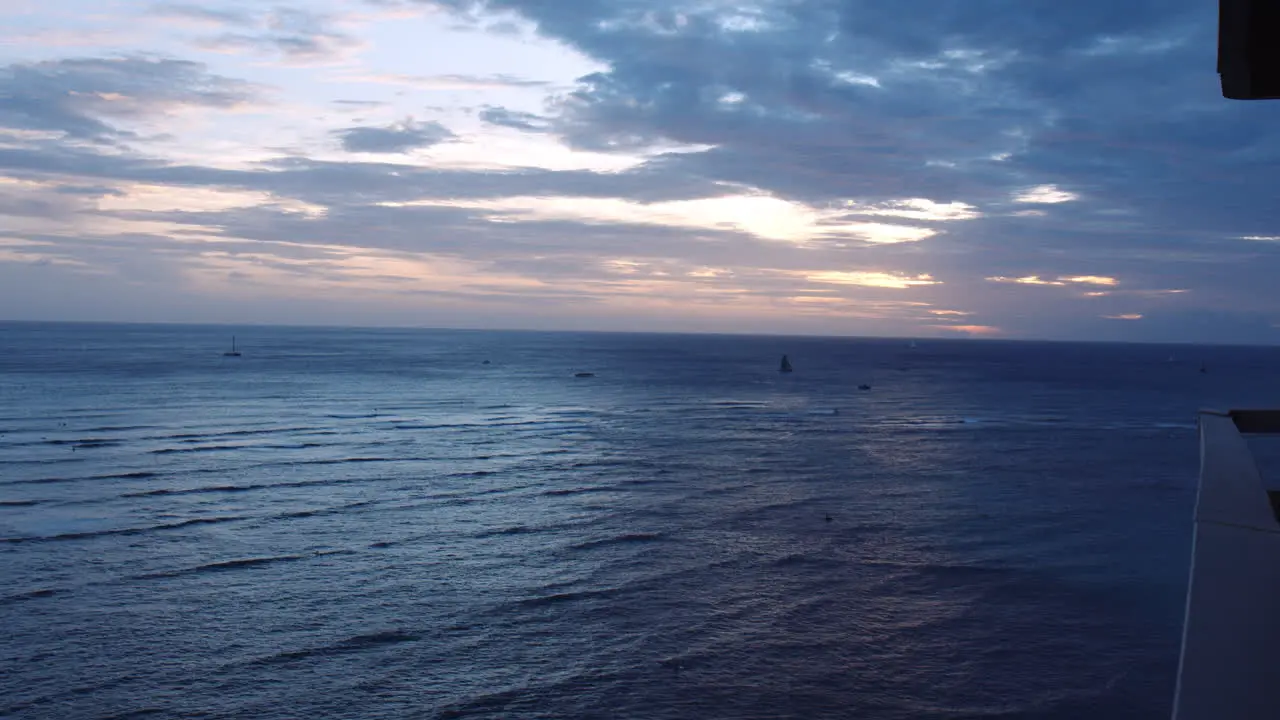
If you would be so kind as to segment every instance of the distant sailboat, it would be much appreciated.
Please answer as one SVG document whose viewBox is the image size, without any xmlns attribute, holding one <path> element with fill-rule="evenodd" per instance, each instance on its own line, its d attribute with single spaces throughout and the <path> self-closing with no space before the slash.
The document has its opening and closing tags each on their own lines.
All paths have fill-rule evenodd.
<svg viewBox="0 0 1280 720">
<path fill-rule="evenodd" d="M 917 344 L 915 340 L 911 340 L 909 344 L 909 347 L 913 349 L 917 348 Z"/>
<path fill-rule="evenodd" d="M 782 357 L 780 366 L 779 371 L 783 373 L 789 373 L 793 371 L 792 365 L 789 361 L 788 356 L 784 354 Z"/>
<path fill-rule="evenodd" d="M 224 356 L 229 357 L 240 357 L 241 353 L 236 349 L 235 337 L 234 334 L 232 338 L 231 349 L 228 351 L 223 353 Z"/>
</svg>

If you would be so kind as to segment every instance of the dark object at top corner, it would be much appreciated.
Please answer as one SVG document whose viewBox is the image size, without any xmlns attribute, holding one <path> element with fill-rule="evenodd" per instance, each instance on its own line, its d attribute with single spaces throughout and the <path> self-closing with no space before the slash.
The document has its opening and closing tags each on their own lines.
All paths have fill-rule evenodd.
<svg viewBox="0 0 1280 720">
<path fill-rule="evenodd" d="M 1229 99 L 1244 100 L 1280 99 L 1280 0 L 1219 0 L 1219 31 L 1217 69 L 1220 76 L 1223 96 Z"/>
</svg>

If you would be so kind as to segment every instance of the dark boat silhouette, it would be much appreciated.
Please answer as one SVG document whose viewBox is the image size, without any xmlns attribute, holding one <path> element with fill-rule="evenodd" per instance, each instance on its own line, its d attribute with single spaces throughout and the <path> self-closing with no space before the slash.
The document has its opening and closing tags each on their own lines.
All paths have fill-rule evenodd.
<svg viewBox="0 0 1280 720">
<path fill-rule="evenodd" d="M 779 371 L 783 373 L 789 373 L 793 371 L 792 365 L 789 361 L 788 356 L 784 354 L 782 357 L 780 366 Z"/>
<path fill-rule="evenodd" d="M 236 349 L 235 337 L 234 334 L 232 338 L 231 349 L 228 351 L 223 353 L 224 356 L 229 357 L 240 357 L 241 353 Z"/>
<path fill-rule="evenodd" d="M 581 378 L 585 378 L 594 377 L 594 373 L 590 372 L 579 372 L 575 373 L 575 377 Z"/>
</svg>

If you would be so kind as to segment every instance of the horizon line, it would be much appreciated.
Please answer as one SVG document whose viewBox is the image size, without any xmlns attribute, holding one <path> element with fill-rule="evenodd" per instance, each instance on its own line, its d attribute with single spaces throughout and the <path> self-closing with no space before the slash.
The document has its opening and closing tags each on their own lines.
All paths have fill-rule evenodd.
<svg viewBox="0 0 1280 720">
<path fill-rule="evenodd" d="M 1262 343 L 1234 342 L 1198 342 L 1194 341 L 1075 339 L 1023 337 L 856 335 L 785 333 L 755 333 L 724 331 L 640 330 L 567 329 L 559 328 L 459 327 L 412 325 L 334 325 L 319 323 L 199 322 L 133 320 L 129 321 L 103 320 L 37 320 L 0 318 L 0 325 L 64 325 L 235 328 L 262 328 L 344 330 L 391 330 L 433 332 L 468 332 L 683 336 L 743 337 L 748 338 L 785 338 L 823 340 L 863 340 L 886 341 L 893 340 L 956 343 L 972 342 L 993 343 L 1036 343 L 1118 345 L 1269 348 L 1280 347 L 1280 342 Z"/>
</svg>

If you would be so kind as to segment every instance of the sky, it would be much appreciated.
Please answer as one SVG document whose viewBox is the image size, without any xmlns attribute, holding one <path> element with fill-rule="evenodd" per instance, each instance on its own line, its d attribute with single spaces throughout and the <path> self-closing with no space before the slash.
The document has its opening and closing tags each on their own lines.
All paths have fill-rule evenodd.
<svg viewBox="0 0 1280 720">
<path fill-rule="evenodd" d="M 1225 101 L 1215 71 L 1217 6 L 1215 0 L 893 0 L 328 0 L 288 1 L 0 0 L 0 319 L 301 324 L 1261 343 L 1280 343 L 1280 103 Z"/>
</svg>

